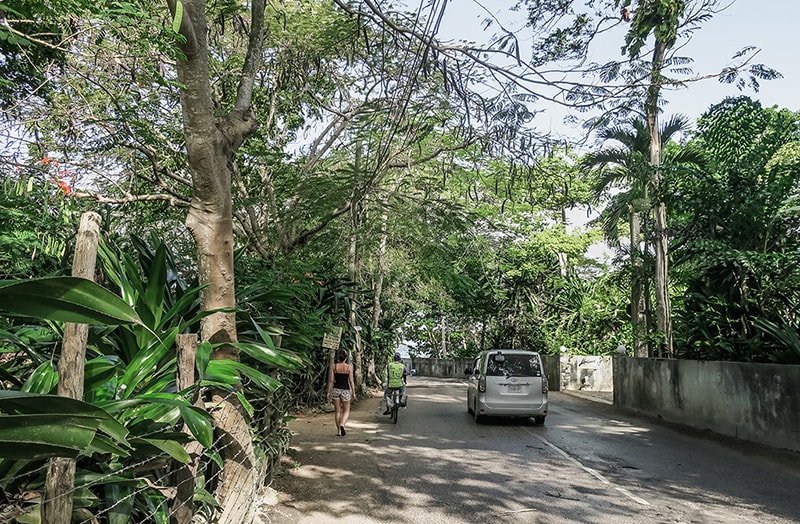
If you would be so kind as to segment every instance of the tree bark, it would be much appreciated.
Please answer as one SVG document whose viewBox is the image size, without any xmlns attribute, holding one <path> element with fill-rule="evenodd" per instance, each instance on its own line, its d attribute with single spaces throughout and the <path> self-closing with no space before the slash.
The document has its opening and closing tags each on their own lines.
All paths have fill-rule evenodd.
<svg viewBox="0 0 800 524">
<path fill-rule="evenodd" d="M 656 38 L 651 69 L 651 79 L 646 102 L 646 113 L 650 139 L 650 159 L 653 171 L 651 181 L 656 196 L 658 201 L 653 210 L 654 226 L 655 272 L 655 283 L 658 349 L 658 357 L 672 358 L 672 334 L 671 311 L 668 286 L 668 240 L 666 214 L 666 207 L 663 201 L 661 188 L 662 176 L 660 167 L 662 154 L 662 146 L 658 123 L 658 101 L 661 85 L 661 73 L 667 46 L 663 40 Z"/>
<path fill-rule="evenodd" d="M 350 233 L 347 257 L 348 275 L 351 282 L 356 283 L 361 282 L 361 261 L 359 251 L 359 236 L 363 210 L 360 188 L 358 186 L 361 180 L 362 158 L 362 147 L 359 143 L 355 153 L 353 184 L 349 209 L 350 217 Z M 359 299 L 354 293 L 350 295 L 350 307 L 349 322 L 354 331 L 353 365 L 354 369 L 354 383 L 357 393 L 363 390 L 363 352 L 358 315 Z"/>
<path fill-rule="evenodd" d="M 380 321 L 382 314 L 382 293 L 387 265 L 388 233 L 388 195 L 382 200 L 381 229 L 378 253 L 378 268 L 374 283 L 374 292 L 372 314 L 372 332 L 377 333 L 379 329 Z M 367 385 L 377 386 L 380 385 L 380 379 L 377 374 L 376 356 L 374 348 L 370 352 L 370 358 L 367 364 L 366 376 L 371 384 Z"/>
<path fill-rule="evenodd" d="M 642 264 L 642 255 L 640 247 L 641 237 L 641 225 L 639 212 L 632 208 L 629 214 L 629 226 L 630 230 L 632 275 L 631 282 L 631 316 L 633 351 L 634 357 L 648 357 L 648 351 L 645 338 L 646 332 L 644 291 L 643 278 L 641 270 Z"/>
<path fill-rule="evenodd" d="M 66 323 L 65 327 L 62 349 L 58 364 L 59 377 L 58 384 L 58 395 L 75 399 L 82 400 L 84 391 L 85 355 L 89 328 L 87 324 Z M 42 505 L 42 521 L 51 524 L 70 524 L 73 507 L 72 496 L 76 466 L 76 460 L 69 458 L 58 457 L 49 460 L 44 501 Z M 77 237 L 76 248 L 73 261 L 72 276 L 93 280 L 95 271 L 100 232 L 101 217 L 97 213 L 87 212 L 82 215 Z"/>
<path fill-rule="evenodd" d="M 178 82 L 181 86 L 181 102 L 188 163 L 192 177 L 193 196 L 186 223 L 196 243 L 199 283 L 204 286 L 201 296 L 203 309 L 234 309 L 235 303 L 231 174 L 236 154 L 244 139 L 258 126 L 251 108 L 254 79 L 262 54 L 264 27 L 264 0 L 254 0 L 251 4 L 250 38 L 240 77 L 235 104 L 227 115 L 217 118 L 211 93 L 205 0 L 166 0 L 173 18 L 181 5 L 180 32 L 185 39 L 179 46 L 185 57 L 176 63 Z M 257 482 L 253 445 L 243 410 L 236 397 L 225 392 L 215 392 L 213 396 L 218 408 L 212 411 L 217 427 L 217 441 L 222 443 L 220 451 L 224 464 L 217 496 L 221 504 L 222 522 L 250 523 L 253 519 L 252 504 Z M 201 339 L 220 344 L 214 350 L 212 358 L 238 360 L 238 350 L 228 342 L 237 342 L 235 314 L 231 312 L 218 312 L 204 318 L 201 323 Z"/>
<path fill-rule="evenodd" d="M 362 341 L 358 324 L 358 299 L 355 295 L 351 295 L 349 321 L 354 330 L 353 367 L 354 365 L 354 383 L 357 392 L 362 391 L 363 383 L 363 364 L 362 360 L 363 354 Z M 360 260 L 358 250 L 358 230 L 360 223 L 361 204 L 354 203 L 351 207 L 351 228 L 348 252 L 348 271 L 349 277 L 352 282 L 360 282 Z"/>
</svg>

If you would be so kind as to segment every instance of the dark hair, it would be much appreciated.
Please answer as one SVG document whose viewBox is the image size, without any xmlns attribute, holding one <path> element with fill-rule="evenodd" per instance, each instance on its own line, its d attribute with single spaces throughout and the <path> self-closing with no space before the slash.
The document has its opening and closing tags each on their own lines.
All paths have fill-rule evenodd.
<svg viewBox="0 0 800 524">
<path fill-rule="evenodd" d="M 344 362 L 346 361 L 348 356 L 348 352 L 343 349 L 339 349 L 336 355 L 337 361 L 338 362 Z"/>
</svg>

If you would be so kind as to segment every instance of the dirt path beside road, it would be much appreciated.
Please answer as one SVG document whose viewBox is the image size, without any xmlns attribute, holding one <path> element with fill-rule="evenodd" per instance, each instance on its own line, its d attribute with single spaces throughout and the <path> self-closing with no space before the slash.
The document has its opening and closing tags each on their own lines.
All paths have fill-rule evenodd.
<svg viewBox="0 0 800 524">
<path fill-rule="evenodd" d="M 351 409 L 346 436 L 338 437 L 333 412 L 320 412 L 303 413 L 289 425 L 293 435 L 288 454 L 281 460 L 281 467 L 274 477 L 268 499 L 259 509 L 260 523 L 273 524 L 311 522 L 321 524 L 326 522 L 355 523 L 368 522 L 352 504 L 354 490 L 358 489 L 357 476 L 365 474 L 377 474 L 378 466 L 377 462 L 368 465 L 369 457 L 360 452 L 362 448 L 379 437 L 379 429 L 389 423 L 389 416 L 382 416 L 381 391 L 373 391 L 368 398 L 359 399 Z M 353 471 L 353 460 L 359 461 L 358 471 Z M 329 515 L 332 510 L 337 516 Z"/>
</svg>

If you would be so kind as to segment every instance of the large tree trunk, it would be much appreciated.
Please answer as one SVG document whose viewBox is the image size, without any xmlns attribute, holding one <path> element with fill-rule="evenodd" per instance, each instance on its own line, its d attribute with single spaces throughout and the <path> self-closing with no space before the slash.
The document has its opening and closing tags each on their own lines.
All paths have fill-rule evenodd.
<svg viewBox="0 0 800 524">
<path fill-rule="evenodd" d="M 651 73 L 651 81 L 648 91 L 646 103 L 646 113 L 650 139 L 650 159 L 653 170 L 651 183 L 658 201 L 653 210 L 654 224 L 655 276 L 656 310 L 657 320 L 658 356 L 670 358 L 672 354 L 672 334 L 671 311 L 668 288 L 668 240 L 666 218 L 666 209 L 661 192 L 662 176 L 660 167 L 662 154 L 661 137 L 658 124 L 658 99 L 662 81 L 661 74 L 666 48 L 666 44 L 657 37 L 654 50 Z"/>
<path fill-rule="evenodd" d="M 374 291 L 372 313 L 372 332 L 377 333 L 379 329 L 382 312 L 382 294 L 387 264 L 388 236 L 388 196 L 382 200 L 381 229 L 378 253 L 378 268 L 373 287 Z M 377 372 L 376 355 L 374 345 L 370 354 L 370 359 L 367 365 L 367 371 L 366 376 L 371 385 L 377 387 L 381 382 Z"/>
<path fill-rule="evenodd" d="M 644 287 L 642 271 L 642 255 L 640 247 L 641 237 L 640 213 L 631 207 L 629 214 L 629 224 L 630 232 L 632 273 L 631 284 L 631 316 L 633 351 L 634 357 L 648 357 L 648 352 L 645 337 L 646 333 Z"/>
<path fill-rule="evenodd" d="M 355 190 L 353 204 L 351 207 L 350 224 L 351 227 L 348 250 L 348 275 L 351 281 L 355 283 L 360 281 L 361 265 L 358 250 L 358 231 L 361 219 L 361 206 L 355 199 Z M 354 384 L 357 392 L 361 392 L 363 388 L 363 354 L 362 341 L 358 324 L 358 307 L 359 302 L 358 298 L 355 294 L 351 294 L 350 301 L 350 308 L 349 321 L 354 330 L 353 367 L 354 365 Z"/>
<path fill-rule="evenodd" d="M 362 147 L 360 143 L 356 149 L 354 163 L 354 174 L 352 184 L 351 203 L 349 207 L 350 231 L 347 258 L 348 276 L 351 282 L 358 284 L 361 280 L 361 260 L 359 250 L 359 237 L 363 214 L 362 195 L 359 185 L 362 179 L 361 175 L 362 165 Z M 350 296 L 350 303 L 349 322 L 354 331 L 353 365 L 354 369 L 354 384 L 357 392 L 363 391 L 364 383 L 364 371 L 362 339 L 359 327 L 359 300 L 354 291 Z"/>
<path fill-rule="evenodd" d="M 182 85 L 181 102 L 188 163 L 192 176 L 193 198 L 186 222 L 196 243 L 199 283 L 205 286 L 200 297 L 205 310 L 224 308 L 231 310 L 236 306 L 234 284 L 231 173 L 237 151 L 246 136 L 254 130 L 256 125 L 251 106 L 254 75 L 261 56 L 263 34 L 264 0 L 253 0 L 249 44 L 240 79 L 236 102 L 230 113 L 220 118 L 215 117 L 210 85 L 205 0 L 166 0 L 174 18 L 179 4 L 182 8 L 180 32 L 186 41 L 179 46 L 186 58 L 177 61 L 178 84 Z M 216 438 L 224 463 L 217 495 L 221 506 L 221 522 L 249 523 L 253 518 L 252 504 L 257 483 L 255 455 L 247 421 L 235 395 L 222 391 L 212 394 L 217 407 L 212 411 L 216 424 Z M 213 359 L 239 359 L 236 347 L 224 343 L 237 341 L 234 312 L 219 312 L 205 318 L 201 325 L 201 340 L 221 343 L 214 351 Z"/>
</svg>

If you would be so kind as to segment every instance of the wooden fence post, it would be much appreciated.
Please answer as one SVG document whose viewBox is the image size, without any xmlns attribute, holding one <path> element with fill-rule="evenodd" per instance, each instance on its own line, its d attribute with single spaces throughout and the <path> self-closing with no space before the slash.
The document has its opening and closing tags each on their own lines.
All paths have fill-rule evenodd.
<svg viewBox="0 0 800 524">
<path fill-rule="evenodd" d="M 202 451 L 202 447 L 198 442 L 193 440 L 184 446 L 190 457 L 190 463 L 180 465 L 173 473 L 173 483 L 177 490 L 170 511 L 170 524 L 190 524 L 194 511 L 193 498 L 195 487 L 195 481 L 197 465 L 196 461 Z M 178 365 L 177 387 L 180 392 L 195 383 L 195 360 L 198 341 L 196 334 L 179 334 L 176 338 L 177 357 Z M 194 404 L 202 407 L 202 399 L 197 399 Z M 185 425 L 182 431 L 189 432 Z"/>
<path fill-rule="evenodd" d="M 44 499 L 41 510 L 42 522 L 49 524 L 70 524 L 73 504 L 72 496 L 76 466 L 75 460 L 70 458 L 56 457 L 49 460 Z M 88 337 L 88 325 L 84 324 L 66 323 L 61 353 L 58 364 L 59 378 L 57 391 L 60 396 L 83 400 L 85 354 Z M 82 214 L 78 232 L 71 276 L 94 280 L 101 219 L 99 214 L 92 212 Z"/>
</svg>

